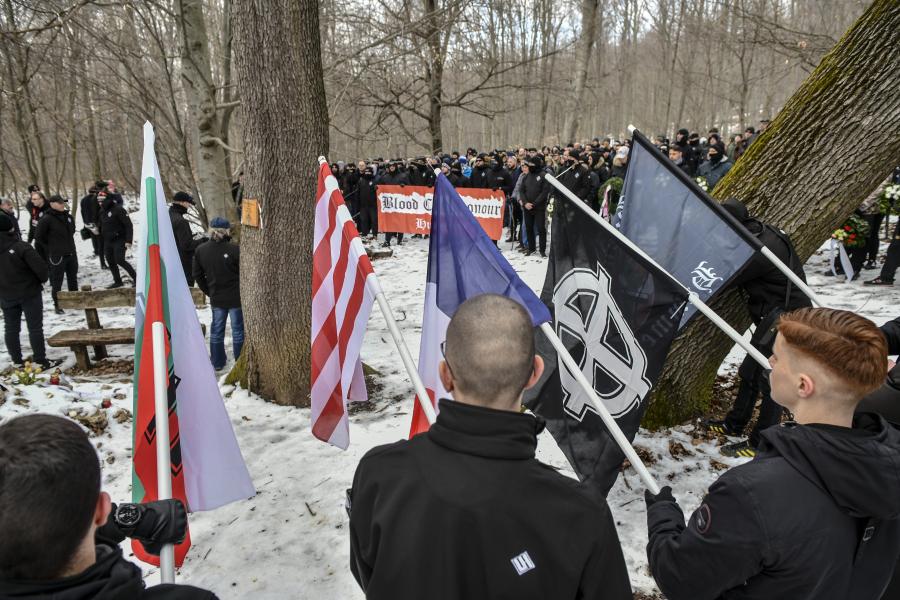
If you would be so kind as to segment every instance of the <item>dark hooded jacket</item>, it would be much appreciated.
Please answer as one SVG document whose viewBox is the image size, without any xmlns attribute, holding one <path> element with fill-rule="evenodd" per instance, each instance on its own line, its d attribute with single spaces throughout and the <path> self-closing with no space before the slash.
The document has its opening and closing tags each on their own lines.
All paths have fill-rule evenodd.
<svg viewBox="0 0 900 600">
<path fill-rule="evenodd" d="M 659 500 L 648 507 L 649 542 L 647 549 L 650 568 L 658 585 L 669 600 L 830 599 L 879 600 L 890 579 L 900 551 L 900 432 L 872 413 L 857 415 L 852 428 L 786 423 L 763 431 L 761 445 L 754 461 L 729 470 L 716 481 L 685 527 L 682 510 L 675 501 Z"/>
<path fill-rule="evenodd" d="M 708 160 L 702 163 L 699 167 L 697 174 L 707 179 L 708 190 L 712 190 L 715 186 L 725 175 L 729 171 L 733 164 L 728 158 L 725 152 L 725 147 L 720 141 L 712 146 L 716 148 L 719 157 L 716 161 Z"/>
<path fill-rule="evenodd" d="M 180 205 L 172 204 L 169 208 L 169 213 L 174 237 L 180 260 L 186 277 L 189 282 L 193 280 L 191 275 L 194 261 L 194 254 L 198 247 L 205 240 L 195 240 L 190 224 L 185 217 L 188 209 Z"/>
<path fill-rule="evenodd" d="M 748 309 L 754 323 L 758 325 L 764 317 L 777 308 L 787 311 L 812 306 L 809 298 L 796 286 L 767 258 L 760 253 L 756 253 L 746 266 L 732 282 L 742 287 L 748 296 Z M 750 216 L 745 205 L 736 199 L 728 199 L 722 205 L 730 213 L 768 248 L 786 265 L 804 281 L 806 280 L 801 261 L 797 255 L 790 238 L 783 232 Z"/>
<path fill-rule="evenodd" d="M 210 305 L 217 308 L 232 309 L 241 308 L 239 265 L 240 261 L 240 247 L 227 237 L 217 240 L 211 239 L 198 247 L 193 258 L 193 277 L 203 292 L 210 297 Z"/>
<path fill-rule="evenodd" d="M 97 546 L 97 562 L 79 575 L 57 580 L 26 582 L 0 580 L 0 599 L 7 600 L 215 600 L 216 596 L 211 592 L 185 585 L 166 584 L 145 588 L 141 571 L 138 566 L 124 559 L 120 548 L 102 544 Z"/>
<path fill-rule="evenodd" d="M 47 263 L 32 246 L 20 240 L 15 231 L 0 232 L 0 299 L 9 300 L 18 300 L 31 297 L 42 292 L 42 283 L 47 281 L 49 276 Z"/>
<path fill-rule="evenodd" d="M 529 167 L 529 172 L 524 177 L 521 185 L 519 200 L 526 212 L 540 212 L 546 210 L 551 188 L 551 184 L 546 180 L 546 174 L 541 167 L 541 162 L 534 168 Z M 534 205 L 532 209 L 524 208 L 527 203 Z"/>
<path fill-rule="evenodd" d="M 351 570 L 370 600 L 571 600 L 578 599 L 631 600 L 632 592 L 615 526 L 604 498 L 594 498 L 576 481 L 535 460 L 536 439 L 545 424 L 533 415 L 491 409 L 442 400 L 437 421 L 425 434 L 370 450 L 360 462 L 354 478 L 350 506 Z"/>
<path fill-rule="evenodd" d="M 123 241 L 126 243 L 131 243 L 133 239 L 133 226 L 130 218 L 122 205 L 118 204 L 113 197 L 107 196 L 102 202 L 100 214 L 100 227 L 103 238 L 106 242 L 114 242 Z"/>
</svg>

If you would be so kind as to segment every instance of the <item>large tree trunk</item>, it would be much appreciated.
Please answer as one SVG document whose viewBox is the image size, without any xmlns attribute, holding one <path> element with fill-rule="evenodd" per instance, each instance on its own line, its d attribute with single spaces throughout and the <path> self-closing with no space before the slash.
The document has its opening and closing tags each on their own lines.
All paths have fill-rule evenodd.
<svg viewBox="0 0 900 600">
<path fill-rule="evenodd" d="M 444 53 L 442 48 L 441 31 L 438 20 L 439 16 L 435 0 L 424 0 L 425 18 L 424 23 L 424 34 L 428 51 L 428 58 L 426 68 L 426 78 L 428 86 L 428 101 L 429 105 L 428 122 L 431 140 L 431 149 L 433 153 L 439 153 L 443 151 L 442 130 L 442 104 Z"/>
<path fill-rule="evenodd" d="M 242 235 L 241 290 L 247 337 L 243 350 L 249 388 L 278 404 L 309 405 L 310 378 L 312 249 L 318 155 L 328 155 L 328 117 L 320 51 L 318 7 L 316 0 L 234 0 L 235 63 L 244 109 L 245 175 L 245 198 L 258 198 L 263 208 L 263 225 L 260 229 L 245 228 Z"/>
<path fill-rule="evenodd" d="M 562 142 L 574 141 L 579 124 L 579 120 L 582 112 L 581 107 L 584 96 L 588 71 L 595 37 L 599 0 L 581 0 L 581 31 L 575 61 L 575 74 L 574 89 L 571 106 L 567 112 Z"/>
<path fill-rule="evenodd" d="M 752 214 L 785 230 L 792 237 L 801 259 L 806 260 L 875 187 L 892 171 L 900 151 L 900 51 L 900 5 L 894 0 L 876 0 L 849 30 L 791 98 L 767 130 L 750 147 L 712 193 L 719 200 L 734 196 L 747 203 Z M 701 316 L 675 341 L 664 373 L 657 385 L 646 421 L 648 425 L 666 425 L 680 422 L 708 408 L 717 369 L 733 344 Z M 742 332 L 750 324 L 747 311 L 734 291 L 713 304 L 713 308 Z"/>
<path fill-rule="evenodd" d="M 181 29 L 183 36 L 182 51 L 184 86 L 195 127 L 192 133 L 196 174 L 203 210 L 200 216 L 208 219 L 223 215 L 233 223 L 237 222 L 237 212 L 230 193 L 230 176 L 226 163 L 224 134 L 216 100 L 216 87 L 212 77 L 209 52 L 209 40 L 201 0 L 179 0 L 178 5 Z"/>
</svg>

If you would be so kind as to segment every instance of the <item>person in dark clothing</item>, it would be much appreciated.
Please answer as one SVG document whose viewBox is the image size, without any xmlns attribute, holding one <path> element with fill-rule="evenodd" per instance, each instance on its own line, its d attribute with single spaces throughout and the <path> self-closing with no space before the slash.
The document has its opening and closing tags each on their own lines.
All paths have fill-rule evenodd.
<svg viewBox="0 0 900 600">
<path fill-rule="evenodd" d="M 670 146 L 670 158 L 672 158 L 672 149 L 676 148 L 680 151 L 682 163 L 678 166 L 692 178 L 696 176 L 697 161 L 694 155 L 694 149 L 691 145 L 689 139 L 690 134 L 687 129 L 680 129 L 677 133 L 674 142 Z"/>
<path fill-rule="evenodd" d="M 468 299 L 457 310 L 446 329 L 445 358 L 439 366 L 441 382 L 454 399 L 440 399 L 438 419 L 430 430 L 407 440 L 374 448 L 364 456 L 357 467 L 347 505 L 350 516 L 351 571 L 369 600 L 443 600 L 478 599 L 507 600 L 599 598 L 614 600 L 632 599 L 632 592 L 615 526 L 605 499 L 591 494 L 578 482 L 559 473 L 535 459 L 537 436 L 545 426 L 539 417 L 521 412 L 521 394 L 538 381 L 544 369 L 541 358 L 535 355 L 533 329 L 529 313 L 518 303 L 502 296 L 487 294 Z"/>
<path fill-rule="evenodd" d="M 46 353 L 42 323 L 43 316 L 42 291 L 42 284 L 48 280 L 49 274 L 47 264 L 34 248 L 19 239 L 8 215 L 0 211 L 0 307 L 4 315 L 5 344 L 14 365 L 23 365 L 23 359 L 19 336 L 21 328 L 21 320 L 24 313 L 34 362 L 46 368 L 50 366 Z"/>
<path fill-rule="evenodd" d="M 242 202 L 243 196 L 243 185 L 244 171 L 239 172 L 237 181 L 236 181 L 231 184 L 231 192 L 234 203 L 240 208 Z"/>
<path fill-rule="evenodd" d="M 733 285 L 740 286 L 747 295 L 748 310 L 756 328 L 750 342 L 765 355 L 770 352 L 774 341 L 774 329 L 777 318 L 782 312 L 811 306 L 810 299 L 764 256 L 758 252 L 733 281 Z M 752 416 L 757 397 L 763 394 L 757 421 L 747 440 L 724 446 L 722 452 L 732 456 L 752 457 L 760 441 L 760 432 L 780 421 L 783 411 L 771 398 L 768 374 L 749 354 L 739 367 L 740 384 L 734 405 L 724 420 L 707 421 L 709 431 L 726 435 L 742 435 Z M 785 233 L 750 216 L 744 204 L 732 197 L 723 204 L 724 208 L 755 236 L 801 279 L 805 281 L 803 267 L 790 239 Z"/>
<path fill-rule="evenodd" d="M 132 286 L 136 278 L 135 270 L 126 260 L 126 247 L 130 247 L 133 237 L 133 226 L 130 218 L 124 208 L 116 202 L 114 198 L 101 191 L 98 195 L 98 199 L 101 203 L 100 220 L 100 227 L 104 242 L 107 263 L 113 276 L 114 283 L 107 289 L 121 288 L 123 284 L 119 271 L 120 265 L 132 279 Z"/>
<path fill-rule="evenodd" d="M 44 195 L 38 190 L 34 190 L 31 194 L 30 198 L 26 204 L 26 211 L 28 211 L 30 218 L 27 242 L 30 243 L 34 242 L 37 226 L 44 213 L 49 210 L 49 206 Z M 38 242 L 35 242 L 35 248 L 40 256 L 46 260 L 46 248 Z"/>
<path fill-rule="evenodd" d="M 468 187 L 474 188 L 489 189 L 492 187 L 492 179 L 490 173 L 490 167 L 488 164 L 490 157 L 483 153 L 476 156 L 471 173 L 469 177 L 469 183 Z"/>
<path fill-rule="evenodd" d="M 900 265 L 900 221 L 899 219 L 893 233 L 893 237 L 887 249 L 885 261 L 883 265 L 879 276 L 872 280 L 864 282 L 866 285 L 889 286 L 894 284 L 894 280 L 897 269 Z"/>
<path fill-rule="evenodd" d="M 21 240 L 21 232 L 15 208 L 11 200 L 7 198 L 2 198 L 0 201 L 0 211 L 9 216 L 17 238 Z"/>
<path fill-rule="evenodd" d="M 124 558 L 118 544 L 127 537 L 140 540 L 148 551 L 158 554 L 163 544 L 183 541 L 187 527 L 186 511 L 179 500 L 168 500 L 139 504 L 113 505 L 107 492 L 101 492 L 101 471 L 96 451 L 81 426 L 65 418 L 47 414 L 30 414 L 13 419 L 0 426 L 0 535 L 0 598 L 45 600 L 215 600 L 213 593 L 190 586 L 169 584 L 145 588 L 141 568 Z"/>
<path fill-rule="evenodd" d="M 870 412 L 853 416 L 858 401 L 883 381 L 886 364 L 885 338 L 869 320 L 846 311 L 806 308 L 781 316 L 771 361 L 773 398 L 794 414 L 795 421 L 763 431 L 761 448 L 754 460 L 725 472 L 710 488 L 701 505 L 685 526 L 684 515 L 667 485 L 657 496 L 645 491 L 649 537 L 647 552 L 650 570 L 668 600 L 789 598 L 793 600 L 843 599 L 878 600 L 888 584 L 900 552 L 900 477 L 896 476 L 900 457 L 900 431 Z"/>
<path fill-rule="evenodd" d="M 469 182 L 462 172 L 462 165 L 457 161 L 455 161 L 450 164 L 448 179 L 455 188 L 460 188 L 469 187 Z"/>
<path fill-rule="evenodd" d="M 546 210 L 550 192 L 550 185 L 546 180 L 543 170 L 543 162 L 538 155 L 525 161 L 524 176 L 521 186 L 519 199 L 524 209 L 524 225 L 526 232 L 524 236 L 527 241 L 526 256 L 532 255 L 539 248 L 541 257 L 545 257 L 546 247 Z"/>
<path fill-rule="evenodd" d="M 724 145 L 719 140 L 708 147 L 708 159 L 699 166 L 698 175 L 706 179 L 708 190 L 712 191 L 719 180 L 721 180 L 730 169 L 732 165 L 725 153 Z"/>
<path fill-rule="evenodd" d="M 515 155 L 514 155 L 507 158 L 507 171 L 508 175 L 507 184 L 503 189 L 507 200 L 507 219 L 509 230 L 509 234 L 505 241 L 512 242 L 518 239 L 517 233 L 522 221 L 522 209 L 517 200 L 515 192 L 519 178 L 523 172 Z"/>
<path fill-rule="evenodd" d="M 62 287 L 63 278 L 66 279 L 68 291 L 78 291 L 77 277 L 78 267 L 77 253 L 74 240 L 75 226 L 75 220 L 69 212 L 66 200 L 56 194 L 49 198 L 50 210 L 45 213 L 38 224 L 34 239 L 46 249 L 52 297 L 56 314 L 63 314 L 63 310 L 59 306 L 57 294 Z"/>
<path fill-rule="evenodd" d="M 105 256 L 103 248 L 103 239 L 99 231 L 99 219 L 100 205 L 97 196 L 98 192 L 104 188 L 98 187 L 96 184 L 89 189 L 87 194 L 80 200 L 79 207 L 84 226 L 91 234 L 91 240 L 94 251 L 94 255 L 99 257 L 101 270 L 108 268 L 105 261 Z"/>
<path fill-rule="evenodd" d="M 206 240 L 195 238 L 190 225 L 185 216 L 190 208 L 195 205 L 193 198 L 188 192 L 178 191 L 173 196 L 172 204 L 169 209 L 169 214 L 175 241 L 182 267 L 189 287 L 194 287 L 194 278 L 192 269 L 194 253 L 198 246 Z"/>
<path fill-rule="evenodd" d="M 124 198 L 117 190 L 116 183 L 112 180 L 106 180 L 106 191 L 107 197 L 112 198 L 114 202 L 120 206 L 124 206 Z"/>
<path fill-rule="evenodd" d="M 683 172 L 688 176 L 693 177 L 691 173 L 689 163 L 684 158 L 684 152 L 683 147 L 677 145 L 673 145 L 669 147 L 668 155 L 670 160 Z"/>
<path fill-rule="evenodd" d="M 503 190 L 504 192 L 511 187 L 510 174 L 505 167 L 503 155 L 497 154 L 491 163 L 489 168 L 486 172 L 486 189 L 497 190 Z"/>
<path fill-rule="evenodd" d="M 227 359 L 224 346 L 226 320 L 231 319 L 233 356 L 236 361 L 240 357 L 244 340 L 243 316 L 241 307 L 239 270 L 240 252 L 239 246 L 231 241 L 230 233 L 231 225 L 227 220 L 221 217 L 215 217 L 210 223 L 209 240 L 199 246 L 193 259 L 193 276 L 201 290 L 210 297 L 210 303 L 212 310 L 212 322 L 209 335 L 211 360 L 215 370 L 219 371 L 224 368 Z"/>
<path fill-rule="evenodd" d="M 576 150 L 566 150 L 563 154 L 564 165 L 563 170 L 557 179 L 580 199 L 596 210 L 596 200 L 591 201 L 590 196 L 591 183 L 589 170 L 585 165 L 580 162 L 581 158 L 580 152 Z M 550 196 L 554 198 L 554 202 L 561 201 L 563 195 L 555 188 L 551 188 Z"/>
<path fill-rule="evenodd" d="M 389 163 L 386 171 L 377 182 L 377 185 L 397 185 L 402 186 L 409 185 L 409 180 L 407 174 L 399 171 L 399 161 L 394 160 Z M 399 245 L 403 244 L 403 233 L 389 232 L 385 232 L 385 238 L 384 247 L 389 247 L 392 238 L 396 237 Z"/>
<path fill-rule="evenodd" d="M 361 236 L 371 236 L 372 240 L 378 236 L 378 213 L 377 206 L 376 185 L 373 168 L 370 164 L 364 168 L 357 185 L 357 191 L 356 195 L 358 199 L 360 215 L 359 218 Z"/>
</svg>

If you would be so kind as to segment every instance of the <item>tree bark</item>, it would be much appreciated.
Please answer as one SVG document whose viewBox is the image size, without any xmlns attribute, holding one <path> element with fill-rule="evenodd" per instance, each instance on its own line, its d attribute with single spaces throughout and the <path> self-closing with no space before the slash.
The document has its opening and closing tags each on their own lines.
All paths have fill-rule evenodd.
<svg viewBox="0 0 900 600">
<path fill-rule="evenodd" d="M 424 24 L 424 35 L 427 47 L 426 79 L 428 86 L 428 102 L 429 106 L 428 123 L 431 139 L 431 149 L 433 153 L 438 153 L 443 151 L 442 126 L 442 107 L 444 56 L 441 33 L 438 20 L 439 16 L 435 0 L 424 0 L 425 19 Z"/>
<path fill-rule="evenodd" d="M 318 155 L 328 155 L 328 116 L 320 50 L 318 6 L 316 0 L 234 0 L 234 36 L 237 79 L 244 108 L 245 198 L 258 198 L 263 208 L 263 227 L 256 229 L 245 227 L 242 236 L 241 290 L 247 337 L 245 347 L 248 388 L 279 404 L 309 406 L 310 380 L 312 250 Z"/>
<path fill-rule="evenodd" d="M 749 148 L 712 193 L 718 200 L 735 197 L 745 202 L 754 215 L 785 230 L 791 236 L 801 259 L 805 261 L 894 168 L 900 149 L 900 94 L 900 5 L 894 0 L 876 0 L 847 32 L 790 99 L 766 131 Z M 706 320 L 699 316 L 675 341 L 663 375 L 657 384 L 646 418 L 647 426 L 672 425 L 696 415 L 709 407 L 712 384 L 721 363 L 733 344 Z M 732 290 L 711 306 L 739 331 L 744 331 L 751 321 L 738 294 Z M 842 157 L 840 164 L 835 163 L 835 156 Z"/>
<path fill-rule="evenodd" d="M 205 214 L 206 219 L 222 215 L 233 223 L 237 223 L 237 212 L 230 193 L 230 174 L 227 169 L 222 122 L 217 108 L 215 84 L 212 77 L 209 50 L 210 44 L 201 0 L 178 0 L 180 26 L 183 37 L 182 52 L 184 88 L 195 127 L 192 132 L 196 178 Z"/>
<path fill-rule="evenodd" d="M 580 38 L 576 52 L 574 90 L 571 104 L 566 116 L 563 138 L 562 142 L 574 141 L 579 124 L 579 120 L 582 112 L 581 107 L 584 96 L 588 71 L 595 37 L 599 0 L 581 0 L 581 29 Z"/>
</svg>

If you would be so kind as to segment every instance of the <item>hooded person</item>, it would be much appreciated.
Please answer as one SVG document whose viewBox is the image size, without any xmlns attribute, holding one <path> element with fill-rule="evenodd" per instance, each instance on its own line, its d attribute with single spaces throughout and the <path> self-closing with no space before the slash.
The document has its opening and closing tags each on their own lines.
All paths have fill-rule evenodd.
<svg viewBox="0 0 900 600">
<path fill-rule="evenodd" d="M 172 196 L 172 203 L 168 210 L 176 245 L 185 276 L 189 287 L 193 287 L 194 283 L 192 268 L 194 253 L 199 245 L 207 240 L 195 236 L 185 216 L 190 208 L 196 203 L 190 193 L 179 191 Z"/>
<path fill-rule="evenodd" d="M 123 268 L 131 278 L 133 286 L 136 276 L 135 270 L 126 259 L 126 248 L 131 246 L 133 238 L 133 224 L 126 210 L 116 200 L 115 196 L 108 195 L 104 189 L 97 193 L 101 208 L 100 213 L 100 227 L 107 264 L 113 277 L 113 284 L 106 287 L 110 289 L 121 288 L 123 284 L 118 267 Z"/>
<path fill-rule="evenodd" d="M 729 171 L 732 165 L 725 152 L 725 148 L 721 141 L 718 141 L 708 147 L 708 159 L 700 165 L 698 172 L 698 176 L 705 177 L 709 191 L 711 191 L 722 177 Z"/>
<path fill-rule="evenodd" d="M 879 600 L 887 587 L 900 554 L 900 432 L 874 413 L 853 414 L 861 398 L 882 383 L 887 365 L 885 337 L 871 321 L 847 311 L 807 307 L 781 316 L 771 359 L 773 399 L 792 412 L 796 420 L 764 431 L 761 448 L 753 461 L 730 469 L 711 485 L 701 504 L 685 525 L 683 513 L 667 485 L 657 496 L 646 492 L 649 539 L 647 550 L 650 571 L 668 600 L 722 599 L 767 600 L 774 598 Z"/>
<path fill-rule="evenodd" d="M 377 187 L 374 170 L 371 165 L 367 165 L 360 171 L 360 177 L 357 183 L 356 193 L 359 210 L 360 235 L 364 237 L 370 235 L 373 240 L 378 234 L 377 199 L 376 191 Z"/>
<path fill-rule="evenodd" d="M 523 238 L 527 249 L 525 253 L 527 257 L 538 250 L 543 258 L 546 252 L 546 213 L 551 187 L 546 178 L 546 174 L 543 169 L 544 165 L 540 155 L 536 155 L 525 161 L 529 171 L 523 175 L 521 187 L 519 191 L 519 200 L 524 210 L 524 229 Z"/>
</svg>

